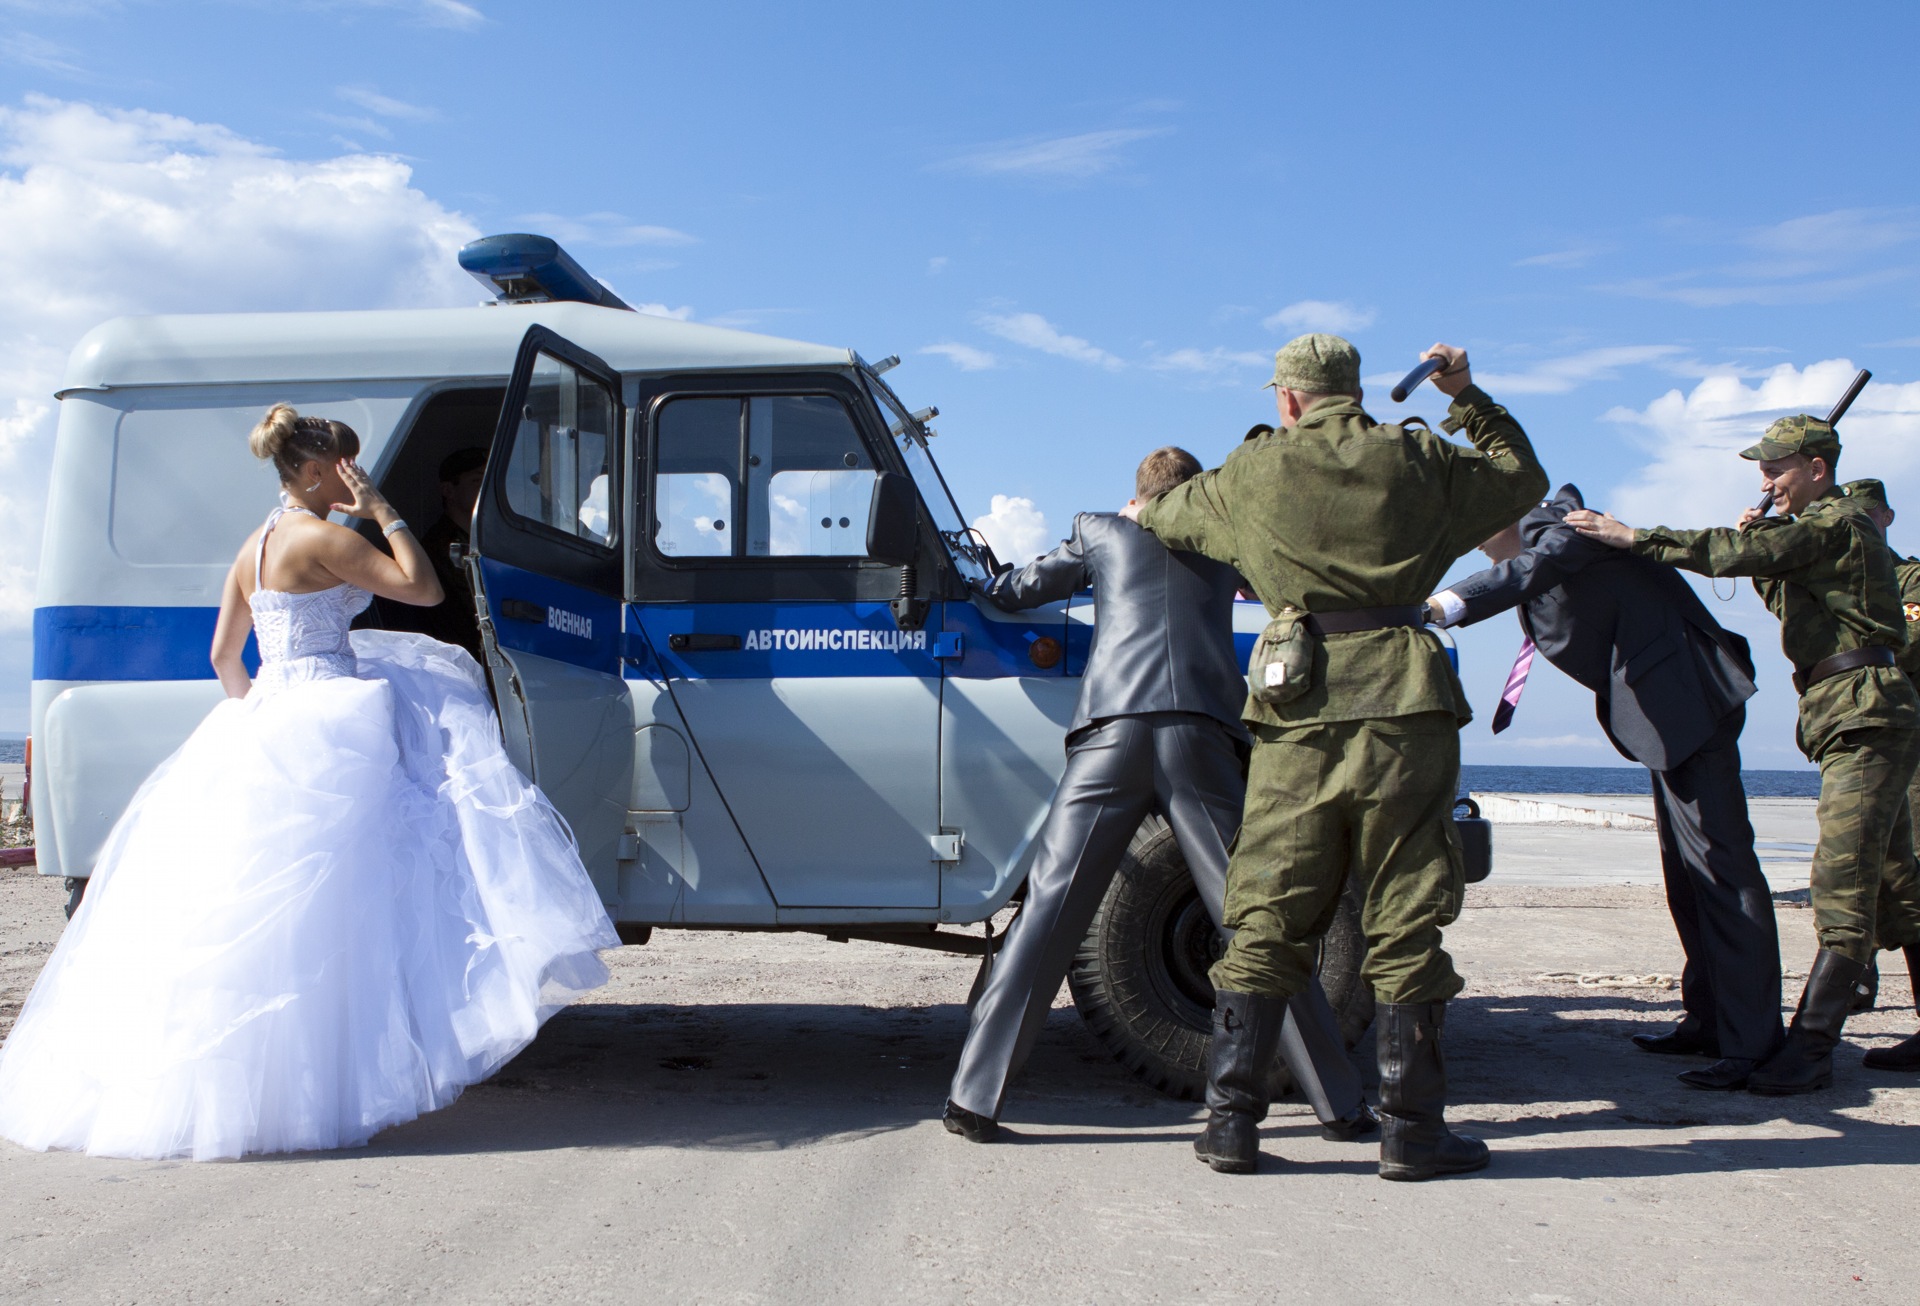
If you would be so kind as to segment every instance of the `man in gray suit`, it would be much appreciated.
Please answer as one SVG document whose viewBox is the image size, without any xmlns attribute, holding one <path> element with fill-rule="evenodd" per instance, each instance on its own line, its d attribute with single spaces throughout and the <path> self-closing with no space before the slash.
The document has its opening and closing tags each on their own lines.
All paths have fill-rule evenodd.
<svg viewBox="0 0 1920 1306">
<path fill-rule="evenodd" d="M 1784 1039 L 1780 1008 L 1781 967 L 1771 895 L 1755 854 L 1737 750 L 1747 699 L 1755 693 L 1753 662 L 1745 639 L 1719 626 L 1691 587 L 1674 569 L 1609 548 L 1563 524 L 1567 512 L 1584 507 L 1577 487 L 1567 485 L 1481 548 L 1496 564 L 1430 599 L 1430 615 L 1440 625 L 1469 625 L 1516 606 L 1525 635 L 1552 664 L 1595 693 L 1598 721 L 1619 753 L 1651 770 L 1666 895 L 1686 958 L 1682 981 L 1684 1016 L 1676 1029 L 1661 1035 L 1635 1035 L 1633 1041 L 1648 1052 L 1716 1056 L 1716 1063 L 1678 1076 L 1689 1087 L 1719 1090 L 1743 1089 L 1751 1069 Z"/>
<path fill-rule="evenodd" d="M 1020 610 L 1063 599 L 1091 585 L 1099 618 L 1076 712 L 1067 735 L 1068 762 L 1039 835 L 1024 904 L 1008 932 L 977 1003 L 943 1117 L 946 1129 L 980 1143 L 994 1139 L 1007 1086 L 1027 1058 L 1081 942 L 1139 824 L 1154 809 L 1165 815 L 1214 925 L 1221 922 L 1229 844 L 1241 820 L 1245 789 L 1240 718 L 1246 688 L 1233 640 L 1233 603 L 1240 580 L 1231 568 L 1195 554 L 1170 551 L 1146 530 L 1114 514 L 1081 514 L 1071 539 L 1024 569 L 995 577 L 985 595 L 1003 609 Z M 1330 1139 L 1355 1139 L 1377 1128 L 1324 993 L 1317 983 L 1290 1003 L 1281 1034 L 1281 1052 Z M 1137 498 L 1145 502 L 1200 472 L 1199 463 L 1182 449 L 1163 448 L 1146 457 L 1136 475 Z"/>
</svg>

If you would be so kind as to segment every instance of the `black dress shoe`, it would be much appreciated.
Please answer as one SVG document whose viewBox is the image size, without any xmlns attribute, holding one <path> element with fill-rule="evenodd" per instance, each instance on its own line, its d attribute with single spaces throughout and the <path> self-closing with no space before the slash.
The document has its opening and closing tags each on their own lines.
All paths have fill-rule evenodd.
<svg viewBox="0 0 1920 1306">
<path fill-rule="evenodd" d="M 1702 1030 L 1681 1025 L 1666 1033 L 1657 1035 L 1637 1034 L 1631 1036 L 1631 1041 L 1641 1049 L 1655 1054 L 1705 1056 L 1718 1058 L 1720 1054 L 1716 1038 Z"/>
<path fill-rule="evenodd" d="M 1920 1071 L 1920 1032 L 1890 1047 L 1870 1050 L 1863 1056 L 1863 1065 L 1872 1069 L 1907 1071 Z"/>
<path fill-rule="evenodd" d="M 1379 1130 L 1380 1124 L 1378 1117 L 1364 1101 L 1353 1115 L 1321 1123 L 1321 1136 L 1328 1141 L 1343 1142 L 1354 1141 L 1373 1134 Z"/>
<path fill-rule="evenodd" d="M 986 1143 L 995 1141 L 999 1133 L 998 1123 L 994 1119 L 965 1109 L 948 1100 L 945 1105 L 942 1122 L 946 1130 L 976 1143 Z"/>
<path fill-rule="evenodd" d="M 1751 1059 L 1739 1058 L 1724 1058 L 1707 1067 L 1681 1073 L 1676 1077 L 1680 1082 L 1692 1088 L 1713 1091 L 1736 1091 L 1747 1087 L 1749 1077 L 1757 1062 Z"/>
</svg>

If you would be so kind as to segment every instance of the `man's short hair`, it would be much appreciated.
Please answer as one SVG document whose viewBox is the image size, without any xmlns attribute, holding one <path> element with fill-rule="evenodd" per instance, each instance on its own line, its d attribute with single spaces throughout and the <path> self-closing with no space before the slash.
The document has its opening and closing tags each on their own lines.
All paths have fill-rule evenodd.
<svg viewBox="0 0 1920 1306">
<path fill-rule="evenodd" d="M 479 447 L 468 447 L 454 451 L 441 462 L 438 472 L 438 479 L 441 483 L 450 484 L 456 483 L 460 478 L 470 472 L 483 469 L 488 457 L 487 450 Z"/>
<path fill-rule="evenodd" d="M 1154 450 L 1140 463 L 1136 475 L 1136 497 L 1142 504 L 1156 498 L 1188 480 L 1202 470 L 1201 463 L 1190 453 L 1173 445 Z"/>
</svg>

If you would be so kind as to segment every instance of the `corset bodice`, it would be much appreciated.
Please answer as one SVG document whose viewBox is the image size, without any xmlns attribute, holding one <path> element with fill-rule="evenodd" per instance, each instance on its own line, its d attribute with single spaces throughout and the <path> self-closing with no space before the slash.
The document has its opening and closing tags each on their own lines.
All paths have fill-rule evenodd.
<svg viewBox="0 0 1920 1306">
<path fill-rule="evenodd" d="M 352 620 L 369 606 L 372 594 L 347 583 L 316 592 L 296 593 L 259 588 L 260 568 L 267 536 L 287 509 L 280 509 L 269 517 L 256 558 L 256 589 L 249 600 L 261 663 L 256 685 L 270 688 L 297 681 L 355 675 L 356 661 L 349 639 Z"/>
</svg>

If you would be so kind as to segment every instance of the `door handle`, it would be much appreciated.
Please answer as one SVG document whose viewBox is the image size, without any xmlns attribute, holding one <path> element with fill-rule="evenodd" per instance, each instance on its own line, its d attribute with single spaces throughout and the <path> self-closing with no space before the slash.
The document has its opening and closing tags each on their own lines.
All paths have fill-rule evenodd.
<svg viewBox="0 0 1920 1306">
<path fill-rule="evenodd" d="M 735 651 L 744 647 L 741 636 L 733 634 L 701 633 L 671 634 L 668 639 L 669 648 L 676 652 Z"/>
<path fill-rule="evenodd" d="M 509 599 L 502 600 L 500 607 L 502 615 L 511 620 L 543 624 L 547 621 L 547 610 L 545 606 L 520 599 Z"/>
</svg>

